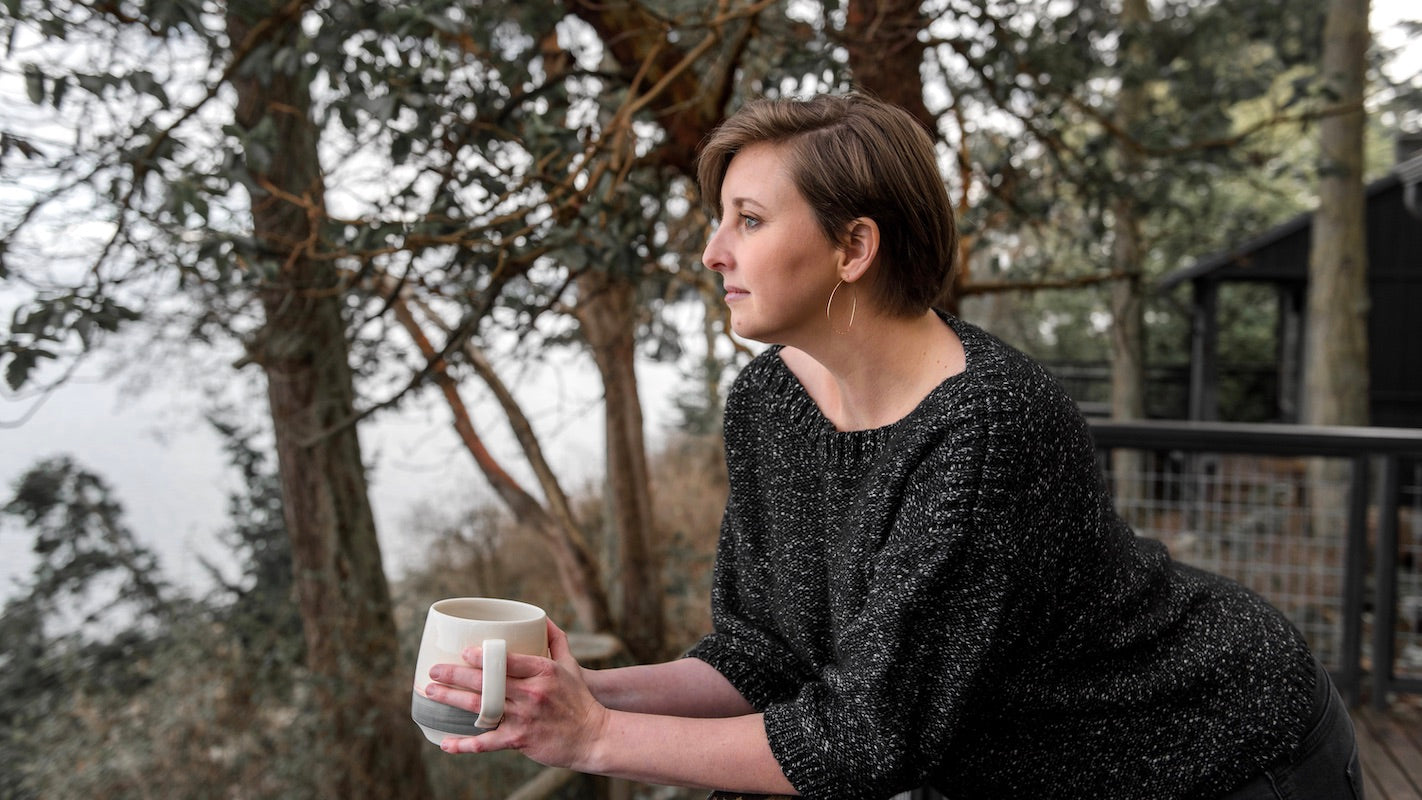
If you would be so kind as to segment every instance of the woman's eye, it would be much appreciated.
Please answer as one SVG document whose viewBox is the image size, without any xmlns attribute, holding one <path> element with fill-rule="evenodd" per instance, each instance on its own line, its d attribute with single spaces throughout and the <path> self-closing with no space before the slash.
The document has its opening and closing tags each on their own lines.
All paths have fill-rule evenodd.
<svg viewBox="0 0 1422 800">
<path fill-rule="evenodd" d="M 761 224 L 760 220 L 750 215 L 742 214 L 741 217 L 743 227 L 749 230 L 753 230 Z"/>
</svg>

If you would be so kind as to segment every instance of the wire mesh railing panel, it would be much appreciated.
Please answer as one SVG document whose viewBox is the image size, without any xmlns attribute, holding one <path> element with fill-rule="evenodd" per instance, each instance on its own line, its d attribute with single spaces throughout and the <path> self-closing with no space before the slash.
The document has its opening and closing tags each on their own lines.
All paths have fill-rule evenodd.
<svg viewBox="0 0 1422 800">
<path fill-rule="evenodd" d="M 1398 677 L 1422 679 L 1422 462 L 1414 462 L 1404 472 L 1399 496 L 1397 528 L 1398 552 L 1396 569 L 1397 579 L 1397 615 L 1395 631 L 1395 672 Z"/>
<path fill-rule="evenodd" d="M 1161 540 L 1178 561 L 1227 576 L 1265 597 L 1299 628 L 1320 660 L 1332 669 L 1342 663 L 1343 606 L 1350 465 L 1348 461 L 1243 455 L 1141 452 L 1143 467 L 1132 476 L 1114 475 L 1108 467 L 1108 480 L 1116 490 L 1118 511 L 1138 534 Z M 1324 463 L 1322 468 L 1308 466 L 1310 461 Z"/>
</svg>

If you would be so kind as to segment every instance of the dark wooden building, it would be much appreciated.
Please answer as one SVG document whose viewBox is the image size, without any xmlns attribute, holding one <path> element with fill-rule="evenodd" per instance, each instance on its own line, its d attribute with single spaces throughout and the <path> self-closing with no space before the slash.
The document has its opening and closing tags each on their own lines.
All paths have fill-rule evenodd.
<svg viewBox="0 0 1422 800">
<path fill-rule="evenodd" d="M 1377 426 L 1422 427 L 1422 185 L 1422 151 L 1413 155 L 1367 187 L 1366 227 L 1370 296 L 1369 327 L 1371 422 Z M 1232 282 L 1252 282 L 1272 285 L 1278 298 L 1277 349 L 1277 421 L 1298 422 L 1302 401 L 1302 369 L 1312 214 L 1306 212 L 1231 249 L 1166 276 L 1159 285 L 1166 290 L 1188 281 L 1192 286 L 1192 341 L 1188 413 L 1189 419 L 1217 420 L 1220 357 L 1216 305 L 1221 285 Z"/>
</svg>

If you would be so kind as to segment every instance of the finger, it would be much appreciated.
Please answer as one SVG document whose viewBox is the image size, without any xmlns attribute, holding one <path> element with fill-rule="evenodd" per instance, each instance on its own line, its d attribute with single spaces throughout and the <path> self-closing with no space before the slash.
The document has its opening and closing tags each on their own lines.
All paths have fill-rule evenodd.
<svg viewBox="0 0 1422 800">
<path fill-rule="evenodd" d="M 478 645 L 470 645 L 462 650 L 461 656 L 466 663 L 475 667 L 483 667 L 483 648 Z"/>
<path fill-rule="evenodd" d="M 448 753 L 479 753 L 510 749 L 512 746 L 507 737 L 498 735 L 500 730 L 496 729 L 477 736 L 457 737 L 446 737 L 441 743 L 441 749 Z"/>
<path fill-rule="evenodd" d="M 549 620 L 548 625 L 548 635 L 551 658 L 575 674 L 580 674 L 580 669 L 571 649 L 567 636 L 561 629 Z"/>
<path fill-rule="evenodd" d="M 431 683 L 425 689 L 425 696 L 432 701 L 458 708 L 477 714 L 481 708 L 481 695 L 475 692 L 436 683 Z"/>
<path fill-rule="evenodd" d="M 493 752 L 502 750 L 519 749 L 520 743 L 515 737 L 506 719 L 505 724 L 476 736 L 454 737 L 448 737 L 441 743 L 441 747 L 447 752 L 470 753 Z"/>
<path fill-rule="evenodd" d="M 482 668 L 452 664 L 436 664 L 430 669 L 429 676 L 431 680 L 435 682 L 472 690 L 476 692 L 481 691 L 483 682 L 483 673 Z"/>
<path fill-rule="evenodd" d="M 543 657 L 511 652 L 506 655 L 506 675 L 510 678 L 531 678 L 547 674 L 550 666 L 553 662 L 549 659 Z"/>
<path fill-rule="evenodd" d="M 550 619 L 547 622 L 547 635 L 551 657 L 558 661 L 560 652 L 567 652 L 569 648 L 567 634 Z"/>
<path fill-rule="evenodd" d="M 479 743 L 477 740 L 481 737 L 460 737 L 450 736 L 443 739 L 440 745 L 441 749 L 447 753 L 474 753 L 481 752 Z"/>
</svg>

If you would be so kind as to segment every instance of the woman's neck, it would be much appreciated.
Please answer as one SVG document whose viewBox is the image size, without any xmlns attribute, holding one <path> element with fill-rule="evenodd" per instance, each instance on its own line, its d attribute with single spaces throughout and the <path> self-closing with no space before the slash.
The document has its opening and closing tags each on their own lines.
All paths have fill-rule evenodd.
<svg viewBox="0 0 1422 800">
<path fill-rule="evenodd" d="M 780 356 L 804 386 L 825 417 L 841 431 L 868 430 L 891 424 L 908 415 L 940 382 L 966 368 L 962 345 L 955 333 L 932 311 L 912 318 L 863 315 L 847 333 L 828 336 L 806 346 L 783 348 Z"/>
</svg>

